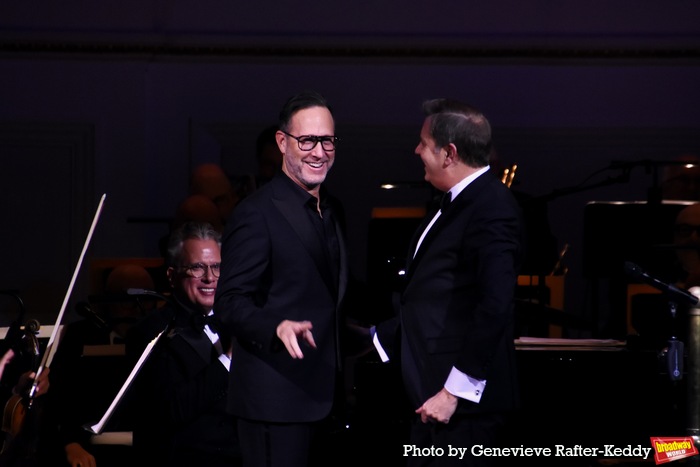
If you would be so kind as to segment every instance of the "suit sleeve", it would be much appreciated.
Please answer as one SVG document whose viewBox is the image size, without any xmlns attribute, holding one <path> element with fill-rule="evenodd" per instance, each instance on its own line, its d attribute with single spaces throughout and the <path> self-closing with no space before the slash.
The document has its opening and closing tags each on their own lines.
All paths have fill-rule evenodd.
<svg viewBox="0 0 700 467">
<path fill-rule="evenodd" d="M 517 206 L 502 197 L 497 196 L 497 205 L 482 205 L 471 222 L 477 227 L 464 238 L 471 245 L 466 249 L 478 265 L 476 270 L 478 300 L 473 315 L 473 324 L 468 327 L 464 347 L 454 367 L 473 378 L 481 380 L 488 380 L 489 368 L 494 356 L 505 339 L 513 340 L 513 302 L 520 252 L 520 218 Z"/>
<path fill-rule="evenodd" d="M 283 318 L 263 311 L 272 278 L 270 269 L 271 255 L 271 233 L 266 219 L 261 210 L 249 203 L 241 203 L 235 211 L 230 222 L 231 227 L 226 231 L 222 247 L 222 270 L 217 289 L 216 314 L 229 333 L 235 336 L 241 341 L 262 350 L 275 350 L 280 343 L 276 335 L 276 328 Z"/>
</svg>

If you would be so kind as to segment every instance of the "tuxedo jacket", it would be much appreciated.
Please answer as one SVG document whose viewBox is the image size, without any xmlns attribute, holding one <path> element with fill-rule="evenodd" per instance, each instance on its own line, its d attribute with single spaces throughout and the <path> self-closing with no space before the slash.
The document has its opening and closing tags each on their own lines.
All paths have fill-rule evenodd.
<svg viewBox="0 0 700 467">
<path fill-rule="evenodd" d="M 309 202 L 316 203 L 314 199 L 282 172 L 239 203 L 227 223 L 222 248 L 222 270 L 218 284 L 215 311 L 229 333 L 235 337 L 230 375 L 229 408 L 234 415 L 251 420 L 275 422 L 309 422 L 321 420 L 329 414 L 333 403 L 336 377 L 340 365 L 339 334 L 340 311 L 348 280 L 346 248 L 341 226 L 339 204 L 321 188 L 321 204 L 328 203 L 333 213 L 333 227 L 337 235 L 339 258 L 329 254 L 323 239 L 309 217 Z M 276 335 L 276 328 L 283 320 L 310 321 L 313 326 L 312 332 L 317 348 L 313 349 L 300 339 L 304 359 L 293 359 Z"/>
<path fill-rule="evenodd" d="M 409 251 L 404 286 L 394 299 L 397 317 L 377 326 L 378 338 L 390 357 L 400 357 L 403 377 L 408 397 L 417 408 L 444 386 L 453 367 L 473 378 L 487 381 L 479 404 L 460 399 L 456 413 L 505 411 L 517 407 L 518 395 L 514 345 L 514 295 L 521 252 L 522 234 L 520 209 L 508 188 L 488 171 L 473 181 L 451 202 L 428 232 L 414 256 L 417 240 L 435 213 L 430 213 L 415 234 Z"/>
<path fill-rule="evenodd" d="M 235 421 L 226 411 L 226 403 L 228 387 L 228 371 L 218 359 L 218 353 L 210 340 L 193 318 L 193 314 L 200 311 L 167 306 L 151 312 L 150 316 L 127 334 L 127 351 L 131 356 L 142 351 L 142 337 L 152 338 L 169 324 L 169 328 L 161 337 L 138 374 L 131 391 L 133 396 L 129 399 L 134 419 L 134 448 L 138 458 L 148 459 L 149 465 L 178 466 L 183 465 L 231 465 L 239 454 L 236 440 Z"/>
</svg>

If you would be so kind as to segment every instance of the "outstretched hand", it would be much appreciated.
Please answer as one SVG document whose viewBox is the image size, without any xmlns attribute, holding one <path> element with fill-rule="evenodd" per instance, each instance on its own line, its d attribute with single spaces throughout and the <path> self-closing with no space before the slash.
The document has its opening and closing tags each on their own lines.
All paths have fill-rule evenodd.
<svg viewBox="0 0 700 467">
<path fill-rule="evenodd" d="M 315 349 L 316 345 L 311 330 L 313 326 L 310 321 L 297 321 L 283 320 L 278 326 L 276 332 L 278 338 L 282 341 L 291 357 L 295 359 L 302 359 L 304 356 L 299 344 L 299 339 L 303 339 L 309 346 Z"/>
</svg>

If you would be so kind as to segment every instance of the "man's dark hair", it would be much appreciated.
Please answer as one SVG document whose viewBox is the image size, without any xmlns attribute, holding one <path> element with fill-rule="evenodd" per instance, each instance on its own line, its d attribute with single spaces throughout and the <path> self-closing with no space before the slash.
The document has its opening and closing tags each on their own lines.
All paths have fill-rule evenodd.
<svg viewBox="0 0 700 467">
<path fill-rule="evenodd" d="M 315 91 L 304 91 L 289 98 L 283 107 L 279 115 L 279 129 L 283 131 L 288 131 L 289 123 L 294 114 L 301 110 L 314 107 L 326 107 L 332 114 L 332 110 L 323 96 Z"/>
<path fill-rule="evenodd" d="M 457 149 L 458 157 L 470 167 L 479 168 L 489 164 L 489 156 L 491 152 L 491 128 L 487 119 L 478 109 L 455 100 L 441 98 L 429 100 L 423 103 L 423 111 L 430 119 L 430 133 L 439 149 L 451 143 L 455 145 Z"/>
<path fill-rule="evenodd" d="M 187 240 L 191 239 L 206 240 L 215 240 L 221 247 L 221 233 L 214 229 L 212 225 L 206 222 L 189 221 L 180 226 L 170 234 L 167 251 L 166 262 L 167 266 L 176 267 L 180 265 L 183 249 L 183 243 Z"/>
</svg>

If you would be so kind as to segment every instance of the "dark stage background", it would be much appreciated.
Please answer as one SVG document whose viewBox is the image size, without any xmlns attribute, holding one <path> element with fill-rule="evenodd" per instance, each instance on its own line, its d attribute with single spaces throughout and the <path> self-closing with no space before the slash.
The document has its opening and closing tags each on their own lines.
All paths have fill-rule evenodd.
<svg viewBox="0 0 700 467">
<path fill-rule="evenodd" d="M 73 304 L 89 294 L 89 265 L 101 258 L 155 257 L 177 203 L 185 197 L 191 169 L 202 162 L 217 162 L 234 178 L 256 173 L 254 150 L 257 133 L 274 122 L 285 98 L 307 87 L 323 92 L 334 107 L 341 144 L 327 185 L 346 203 L 354 273 L 361 282 L 381 276 L 373 265 L 396 252 L 377 250 L 370 223 L 374 207 L 423 207 L 432 194 L 420 183 L 424 172 L 414 152 L 422 120 L 420 105 L 425 98 L 454 97 L 477 105 L 491 121 L 500 166 L 518 165 L 512 188 L 521 197 L 539 200 L 559 252 L 567 244 L 564 309 L 576 325 L 563 328 L 564 337 L 625 337 L 625 309 L 609 301 L 608 278 L 618 273 L 606 254 L 650 224 L 659 229 L 652 242 L 667 240 L 667 213 L 659 220 L 617 222 L 627 214 L 590 214 L 590 202 L 646 201 L 655 196 L 668 164 L 683 154 L 700 154 L 700 3 L 688 0 L 670 2 L 548 1 L 318 2 L 148 1 L 0 2 L 0 243 L 1 247 L 0 290 L 20 290 L 29 316 L 51 325 L 59 310 L 101 194 L 108 194 L 104 209 L 68 307 L 67 320 L 74 320 Z M 11 297 L 1 302 L 3 326 L 10 322 L 16 306 Z M 385 181 L 409 182 L 393 191 L 379 189 Z M 410 220 L 399 226 L 396 239 L 405 237 Z M 386 312 L 381 301 L 369 318 Z M 663 273 L 650 261 L 649 273 Z"/>
</svg>

